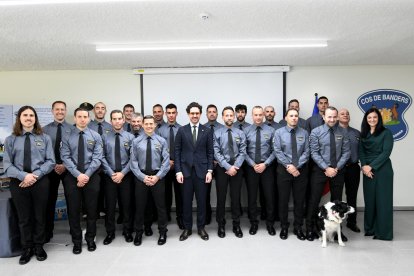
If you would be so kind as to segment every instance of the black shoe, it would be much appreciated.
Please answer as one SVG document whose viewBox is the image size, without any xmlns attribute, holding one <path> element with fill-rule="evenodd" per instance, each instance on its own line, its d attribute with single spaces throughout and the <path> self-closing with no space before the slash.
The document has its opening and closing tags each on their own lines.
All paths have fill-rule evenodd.
<svg viewBox="0 0 414 276">
<path fill-rule="evenodd" d="M 26 248 L 23 252 L 19 260 L 19 264 L 22 265 L 27 264 L 31 259 L 31 258 L 34 254 L 33 249 L 31 248 Z"/>
<path fill-rule="evenodd" d="M 81 244 L 74 244 L 73 249 L 73 254 L 77 255 L 81 253 L 82 252 L 82 248 Z"/>
<path fill-rule="evenodd" d="M 37 260 L 39 261 L 43 261 L 47 259 L 47 254 L 43 248 L 44 247 L 38 246 L 40 247 L 35 247 L 34 253 L 36 257 Z"/>
<path fill-rule="evenodd" d="M 184 241 L 185 240 L 191 235 L 192 235 L 192 230 L 189 230 L 185 229 L 182 233 L 179 238 L 180 241 Z"/>
<path fill-rule="evenodd" d="M 158 241 L 158 245 L 164 245 L 166 243 L 167 237 L 166 233 L 160 233 L 160 235 Z"/>
<path fill-rule="evenodd" d="M 123 234 L 126 242 L 129 243 L 133 241 L 133 237 L 131 233 L 130 232 L 127 232 L 123 233 Z"/>
<path fill-rule="evenodd" d="M 144 230 L 145 236 L 152 236 L 153 234 L 152 228 L 150 227 L 145 227 Z"/>
<path fill-rule="evenodd" d="M 303 232 L 301 228 L 297 228 L 299 229 L 294 229 L 293 233 L 296 235 L 299 240 L 303 240 L 302 241 L 306 239 L 306 237 Z"/>
<path fill-rule="evenodd" d="M 87 240 L 87 250 L 91 252 L 95 251 L 96 249 L 96 243 L 93 241 L 88 242 Z"/>
<path fill-rule="evenodd" d="M 107 234 L 107 235 L 103 241 L 103 244 L 106 245 L 110 244 L 115 238 L 115 234 L 113 233 L 109 234 Z"/>
<path fill-rule="evenodd" d="M 202 239 L 206 241 L 209 239 L 209 236 L 203 227 L 202 229 L 198 229 L 198 234 L 201 238 Z"/>
<path fill-rule="evenodd" d="M 218 237 L 223 238 L 225 237 L 226 233 L 225 234 L 225 229 L 224 225 L 219 225 L 218 230 Z"/>
<path fill-rule="evenodd" d="M 234 233 L 236 237 L 241 238 L 243 237 L 243 233 L 240 227 L 241 226 L 233 226 L 233 233 Z"/>
<path fill-rule="evenodd" d="M 182 217 L 177 217 L 176 220 L 177 220 L 177 224 L 179 228 L 179 229 L 184 230 L 185 228 L 184 226 Z"/>
<path fill-rule="evenodd" d="M 315 237 L 315 233 L 312 231 L 307 231 L 306 235 L 306 239 L 309 241 L 314 241 Z"/>
<path fill-rule="evenodd" d="M 255 235 L 257 233 L 258 229 L 258 225 L 256 224 L 252 224 L 249 230 L 249 234 L 251 235 Z"/>
<path fill-rule="evenodd" d="M 142 243 L 142 233 L 140 234 L 136 234 L 134 240 L 134 242 L 133 240 L 135 246 L 140 246 Z"/>
<path fill-rule="evenodd" d="M 117 224 L 122 224 L 123 222 L 123 215 L 119 215 L 117 219 Z"/>
<path fill-rule="evenodd" d="M 348 239 L 341 231 L 341 237 L 343 242 L 347 242 L 348 240 Z M 338 239 L 338 238 L 337 234 L 335 234 L 334 239 L 336 242 Z"/>
<path fill-rule="evenodd" d="M 276 235 L 276 231 L 274 227 L 270 225 L 271 226 L 267 226 L 267 230 L 269 234 L 269 235 L 273 236 Z"/>
<path fill-rule="evenodd" d="M 288 237 L 288 228 L 282 228 L 280 233 L 280 237 L 282 240 L 286 240 Z"/>
<path fill-rule="evenodd" d="M 347 227 L 354 232 L 359 233 L 362 231 L 360 229 L 356 224 L 352 223 L 347 223 Z"/>
</svg>

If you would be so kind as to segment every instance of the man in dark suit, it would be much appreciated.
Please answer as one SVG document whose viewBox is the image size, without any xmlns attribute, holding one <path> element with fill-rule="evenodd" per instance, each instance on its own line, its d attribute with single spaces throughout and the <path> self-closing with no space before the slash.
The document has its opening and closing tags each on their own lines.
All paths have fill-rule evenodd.
<svg viewBox="0 0 414 276">
<path fill-rule="evenodd" d="M 210 185 L 212 178 L 214 152 L 213 145 L 213 133 L 209 128 L 202 125 L 199 122 L 202 111 L 202 106 L 197 103 L 193 102 L 187 106 L 186 111 L 190 119 L 190 123 L 180 128 L 177 133 L 175 140 L 175 164 L 176 176 L 178 183 L 183 184 L 182 188 L 183 202 L 183 221 L 185 229 L 180 237 L 180 241 L 186 240 L 192 233 L 192 203 L 193 195 L 195 192 L 197 203 L 197 223 L 198 233 L 203 240 L 207 240 L 210 238 L 204 228 L 206 215 L 206 201 L 207 185 Z"/>
</svg>

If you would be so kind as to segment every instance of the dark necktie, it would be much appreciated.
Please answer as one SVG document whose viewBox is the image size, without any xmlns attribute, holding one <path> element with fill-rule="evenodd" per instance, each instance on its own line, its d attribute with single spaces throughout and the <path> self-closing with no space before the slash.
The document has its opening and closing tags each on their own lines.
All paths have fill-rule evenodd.
<svg viewBox="0 0 414 276">
<path fill-rule="evenodd" d="M 291 135 L 292 157 L 292 163 L 296 168 L 298 165 L 299 159 L 297 151 L 296 130 L 294 129 L 291 130 Z"/>
<path fill-rule="evenodd" d="M 256 164 L 260 164 L 261 162 L 261 128 L 260 126 L 256 128 L 256 135 L 255 152 L 255 162 Z"/>
<path fill-rule="evenodd" d="M 26 132 L 25 135 L 26 135 L 25 139 L 24 148 L 24 154 L 23 167 L 23 171 L 28 172 L 26 173 L 31 173 L 31 145 L 30 136 L 30 132 Z"/>
<path fill-rule="evenodd" d="M 270 123 L 268 123 L 268 126 L 272 126 L 272 124 Z"/>
<path fill-rule="evenodd" d="M 82 173 L 86 172 L 85 171 L 85 145 L 83 136 L 84 132 L 82 130 L 79 134 L 78 148 L 78 152 L 77 169 Z"/>
<path fill-rule="evenodd" d="M 170 126 L 169 135 L 169 148 L 170 160 L 173 160 L 174 154 L 174 147 L 175 141 L 174 132 L 173 127 L 174 129 L 174 125 L 170 125 L 169 128 Z"/>
<path fill-rule="evenodd" d="M 243 131 L 243 125 L 241 124 L 239 124 L 239 129 Z"/>
<path fill-rule="evenodd" d="M 135 138 L 139 136 L 139 132 L 138 131 L 134 133 Z"/>
<path fill-rule="evenodd" d="M 196 127 L 194 124 L 192 134 L 193 144 L 195 145 L 197 140 Z"/>
<path fill-rule="evenodd" d="M 330 133 L 330 162 L 331 167 L 335 168 L 337 167 L 336 152 L 336 147 L 335 140 L 334 129 L 332 128 L 329 129 Z"/>
<path fill-rule="evenodd" d="M 102 123 L 99 122 L 98 125 L 98 132 L 101 136 L 103 134 Z"/>
<path fill-rule="evenodd" d="M 210 128 L 214 133 L 214 124 L 212 124 L 211 123 Z"/>
<path fill-rule="evenodd" d="M 131 126 L 128 122 L 127 127 L 127 131 L 130 132 L 131 132 Z"/>
<path fill-rule="evenodd" d="M 62 161 L 60 155 L 60 147 L 62 136 L 62 124 L 60 123 L 58 123 L 56 135 L 56 138 L 54 150 L 56 162 L 58 164 L 62 164 Z"/>
<path fill-rule="evenodd" d="M 152 150 L 151 141 L 151 137 L 147 137 L 147 141 L 146 156 L 146 166 L 145 170 L 148 172 L 152 171 Z"/>
<path fill-rule="evenodd" d="M 121 158 L 121 151 L 120 138 L 120 134 L 118 133 L 116 133 L 115 140 L 115 172 L 120 172 L 122 171 Z"/>
<path fill-rule="evenodd" d="M 230 165 L 234 165 L 235 159 L 235 154 L 233 144 L 233 140 L 231 128 L 227 130 L 228 134 L 228 144 L 230 160 L 229 163 Z"/>
</svg>

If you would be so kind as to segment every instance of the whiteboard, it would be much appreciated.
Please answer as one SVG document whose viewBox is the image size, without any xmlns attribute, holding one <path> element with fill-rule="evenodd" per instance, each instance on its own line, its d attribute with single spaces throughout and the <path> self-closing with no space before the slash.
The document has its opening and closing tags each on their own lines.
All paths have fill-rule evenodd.
<svg viewBox="0 0 414 276">
<path fill-rule="evenodd" d="M 165 108 L 166 104 L 173 103 L 177 105 L 179 115 L 176 120 L 182 125 L 187 124 L 189 120 L 185 110 L 188 104 L 194 101 L 197 102 L 203 106 L 202 114 L 200 122 L 203 123 L 207 122 L 206 113 L 206 107 L 210 104 L 215 104 L 218 108 L 218 121 L 222 124 L 221 113 L 222 109 L 226 106 L 232 106 L 233 108 L 238 104 L 245 104 L 248 108 L 246 119 L 247 122 L 251 123 L 251 110 L 253 106 L 260 105 L 264 107 L 268 105 L 274 106 L 276 111 L 275 121 L 282 119 L 283 105 L 283 72 L 278 72 L 274 73 L 229 73 L 163 74 L 143 75 L 143 97 L 144 109 L 143 113 L 146 115 L 152 115 L 152 106 L 156 104 L 160 104 Z"/>
</svg>

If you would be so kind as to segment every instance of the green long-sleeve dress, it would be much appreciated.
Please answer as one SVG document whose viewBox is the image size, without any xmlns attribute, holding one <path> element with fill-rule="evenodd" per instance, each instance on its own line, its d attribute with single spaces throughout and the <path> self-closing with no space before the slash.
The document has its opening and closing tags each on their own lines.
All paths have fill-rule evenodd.
<svg viewBox="0 0 414 276">
<path fill-rule="evenodd" d="M 393 146 L 393 136 L 390 130 L 386 129 L 376 136 L 368 134 L 366 138 L 361 139 L 359 147 L 359 154 L 361 166 L 370 165 L 374 176 L 372 179 L 364 175 L 363 180 L 363 186 L 365 205 L 365 212 L 364 223 L 365 233 L 369 235 L 374 235 L 377 239 L 386 240 L 393 240 L 393 170 L 390 158 L 389 159 Z"/>
</svg>

